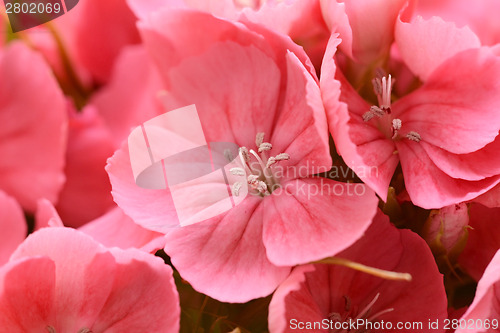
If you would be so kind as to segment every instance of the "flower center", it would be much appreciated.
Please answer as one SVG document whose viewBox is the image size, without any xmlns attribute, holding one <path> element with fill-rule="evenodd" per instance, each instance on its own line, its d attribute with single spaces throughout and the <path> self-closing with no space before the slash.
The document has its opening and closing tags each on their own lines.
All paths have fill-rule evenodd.
<svg viewBox="0 0 500 333">
<path fill-rule="evenodd" d="M 353 333 L 367 333 L 371 331 L 370 327 L 370 323 L 377 321 L 380 316 L 394 310 L 392 307 L 378 312 L 372 315 L 372 309 L 381 294 L 377 293 L 371 302 L 358 312 L 356 308 L 352 306 L 350 298 L 346 295 L 344 296 L 345 302 L 345 311 L 343 315 L 337 312 L 334 312 L 329 315 L 329 319 L 335 322 L 346 323 L 351 323 L 354 325 L 339 325 L 340 329 L 333 329 L 332 333 L 344 333 L 348 332 Z M 347 327 L 349 328 L 342 328 Z"/>
<path fill-rule="evenodd" d="M 257 152 L 252 149 L 249 150 L 245 147 L 240 147 L 239 152 L 239 157 L 243 167 L 241 168 L 238 167 L 230 169 L 231 174 L 238 176 L 246 177 L 249 188 L 249 193 L 263 197 L 271 194 L 276 189 L 280 187 L 279 178 L 274 168 L 278 162 L 291 159 L 289 155 L 285 153 L 281 153 L 275 156 L 267 156 L 268 152 L 272 149 L 272 144 L 268 142 L 264 142 L 264 133 L 257 133 L 255 142 L 257 148 Z M 239 182 L 235 182 L 232 188 L 233 195 L 238 196 L 243 183 Z"/>
<path fill-rule="evenodd" d="M 391 107 L 391 97 L 392 87 L 395 80 L 392 79 L 391 75 L 385 76 L 379 75 L 378 77 L 372 80 L 374 91 L 377 97 L 379 106 L 373 105 L 368 112 L 364 113 L 362 117 L 365 122 L 371 121 L 374 117 L 377 121 L 378 128 L 389 138 L 393 140 L 400 140 L 403 138 L 413 141 L 418 142 L 422 139 L 416 131 L 410 131 L 405 134 L 401 134 L 402 122 L 400 119 L 393 117 Z"/>
</svg>

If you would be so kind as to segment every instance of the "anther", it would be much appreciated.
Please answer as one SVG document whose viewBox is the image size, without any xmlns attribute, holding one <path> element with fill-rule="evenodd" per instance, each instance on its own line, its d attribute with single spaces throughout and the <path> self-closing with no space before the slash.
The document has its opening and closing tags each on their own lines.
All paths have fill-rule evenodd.
<svg viewBox="0 0 500 333">
<path fill-rule="evenodd" d="M 236 182 L 233 184 L 232 191 L 234 196 L 239 196 L 239 193 L 242 186 L 242 183 L 238 182 Z"/>
<path fill-rule="evenodd" d="M 415 142 L 419 142 L 421 141 L 421 137 L 418 133 L 414 131 L 411 131 L 406 134 L 406 138 L 410 140 Z"/>
<path fill-rule="evenodd" d="M 87 328 L 83 328 L 79 330 L 78 333 L 91 333 L 93 332 L 89 329 Z"/>
<path fill-rule="evenodd" d="M 399 119 L 396 118 L 392 120 L 393 135 L 392 138 L 393 140 L 397 138 L 398 134 L 398 131 L 401 129 L 402 125 L 402 121 Z"/>
<path fill-rule="evenodd" d="M 265 142 L 261 143 L 258 147 L 258 152 L 260 153 L 264 151 L 268 151 L 272 149 L 272 144 L 267 142 Z"/>
<path fill-rule="evenodd" d="M 245 174 L 245 173 L 244 169 L 237 167 L 233 168 L 231 168 L 230 171 L 231 174 L 239 176 L 244 176 Z"/>
<path fill-rule="evenodd" d="M 227 161 L 232 162 L 234 159 L 234 157 L 230 149 L 225 149 L 223 153 L 225 158 L 226 158 Z"/>
</svg>

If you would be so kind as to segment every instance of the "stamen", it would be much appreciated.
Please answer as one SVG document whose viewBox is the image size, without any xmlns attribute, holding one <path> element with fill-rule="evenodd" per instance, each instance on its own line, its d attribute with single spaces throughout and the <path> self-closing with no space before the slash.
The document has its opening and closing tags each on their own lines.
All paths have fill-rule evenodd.
<svg viewBox="0 0 500 333">
<path fill-rule="evenodd" d="M 264 151 L 268 151 L 272 149 L 272 144 L 267 142 L 265 142 L 261 143 L 258 147 L 258 152 L 260 153 Z"/>
<path fill-rule="evenodd" d="M 87 328 L 83 328 L 79 330 L 78 333 L 91 333 L 93 332 L 89 329 Z"/>
<path fill-rule="evenodd" d="M 265 134 L 261 132 L 259 133 L 257 133 L 256 138 L 256 146 L 259 147 L 263 143 L 264 137 Z"/>
<path fill-rule="evenodd" d="M 52 326 L 47 326 L 46 328 L 49 333 L 56 333 L 56 331 L 54 327 Z"/>
<path fill-rule="evenodd" d="M 237 167 L 233 168 L 231 168 L 230 171 L 231 174 L 239 176 L 245 176 L 245 174 L 246 174 L 244 169 Z"/>
<path fill-rule="evenodd" d="M 370 322 L 375 319 L 386 313 L 394 311 L 394 308 L 389 308 L 378 312 L 372 316 L 367 319 L 367 321 L 371 321 Z"/>
<path fill-rule="evenodd" d="M 406 136 L 406 138 L 410 140 L 415 142 L 419 142 L 421 141 L 421 137 L 418 133 L 414 131 L 410 131 Z"/>
<path fill-rule="evenodd" d="M 379 106 L 382 108 L 390 108 L 391 104 L 391 100 L 392 82 L 392 78 L 390 74 L 389 74 L 388 78 L 384 76 L 382 79 L 382 104 Z"/>
<path fill-rule="evenodd" d="M 242 186 L 242 183 L 238 182 L 235 182 L 232 188 L 232 192 L 234 196 L 239 196 L 239 192 Z"/>
<path fill-rule="evenodd" d="M 380 118 L 384 116 L 387 112 L 388 111 L 377 106 L 371 106 L 369 111 L 362 115 L 363 119 L 365 122 L 370 120 L 375 116 L 379 117 Z"/>
<path fill-rule="evenodd" d="M 342 318 L 340 314 L 336 312 L 334 312 L 329 314 L 329 319 L 333 321 L 342 321 Z"/>
<path fill-rule="evenodd" d="M 282 153 L 278 154 L 275 158 L 277 161 L 288 160 L 290 159 L 290 155 L 286 153 Z"/>
<path fill-rule="evenodd" d="M 365 307 L 358 315 L 355 319 L 356 320 L 360 318 L 363 318 L 364 315 L 367 314 L 376 302 L 378 299 L 380 295 L 380 293 L 377 293 L 371 302 L 366 306 Z"/>
<path fill-rule="evenodd" d="M 396 118 L 392 120 L 393 135 L 392 137 L 393 141 L 398 136 L 398 132 L 401 128 L 402 126 L 402 122 L 401 120 Z"/>
</svg>

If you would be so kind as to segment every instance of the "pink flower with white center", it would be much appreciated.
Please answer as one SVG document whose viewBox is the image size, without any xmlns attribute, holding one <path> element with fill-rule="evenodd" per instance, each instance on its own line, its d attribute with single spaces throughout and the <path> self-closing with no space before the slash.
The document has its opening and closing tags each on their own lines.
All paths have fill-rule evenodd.
<svg viewBox="0 0 500 333">
<path fill-rule="evenodd" d="M 500 332 L 500 254 L 500 250 L 498 250 L 487 267 L 481 279 L 478 284 L 474 300 L 464 315 L 457 321 L 457 325 L 452 328 L 457 328 L 455 332 L 460 333 L 470 332 L 474 333 L 491 332 Z"/>
<path fill-rule="evenodd" d="M 3 82 L 0 88 L 0 153 L 0 188 L 19 202 L 23 208 L 33 212 L 36 207 L 37 199 L 46 198 L 52 202 L 57 201 L 59 192 L 64 182 L 64 154 L 66 146 L 66 131 L 67 125 L 66 106 L 64 97 L 53 75 L 41 56 L 19 42 L 12 42 L 0 51 L 0 72 Z"/>
<path fill-rule="evenodd" d="M 245 24 L 229 22 L 204 13 L 184 10 L 166 10 L 152 14 L 148 20 L 140 24 L 145 43 L 162 79 L 164 103 L 171 109 L 192 104 L 196 105 L 207 142 L 228 142 L 238 144 L 245 167 L 233 172 L 247 182 L 252 194 L 230 211 L 194 225 L 175 229 L 168 227 L 178 223 L 169 190 L 149 190 L 140 188 L 135 184 L 127 146 L 117 151 L 107 166 L 116 202 L 135 222 L 146 228 L 167 233 L 165 250 L 180 273 L 197 290 L 222 301 L 243 302 L 270 294 L 289 273 L 292 266 L 333 255 L 346 248 L 362 235 L 376 212 L 377 198 L 361 183 L 357 195 L 352 192 L 355 185 L 312 176 L 331 167 L 326 120 L 317 80 L 304 52 L 287 38 L 250 23 Z M 186 200 L 204 203 L 205 198 L 192 191 Z M 269 177 L 262 176 L 265 170 L 270 171 Z M 214 188 L 226 184 L 213 184 Z M 196 27 L 188 22 L 197 22 Z M 173 141 L 164 144 L 177 144 Z"/>
<path fill-rule="evenodd" d="M 376 268 L 393 271 L 410 273 L 412 277 L 411 281 L 401 281 L 387 280 L 342 266 L 319 264 L 301 266 L 294 269 L 290 276 L 280 285 L 273 296 L 269 308 L 269 328 L 271 333 L 307 331 L 307 324 L 313 332 L 444 332 L 443 328 L 434 331 L 428 327 L 428 322 L 447 318 L 447 301 L 442 279 L 427 245 L 419 236 L 408 230 L 399 230 L 390 224 L 387 217 L 379 213 L 362 239 L 336 256 Z M 409 327 L 397 327 L 399 322 L 411 325 L 422 325 Z M 320 326 L 325 322 L 328 326 Z"/>
<path fill-rule="evenodd" d="M 411 77 L 413 84 L 403 84 L 403 89 L 393 89 L 396 83 L 393 76 L 380 70 L 373 74 L 373 94 L 363 92 L 364 100 L 337 69 L 333 58 L 338 42 L 334 39 L 330 42 L 322 67 L 321 82 L 323 97 L 327 110 L 330 128 L 338 151 L 345 161 L 365 183 L 374 189 L 381 198 L 385 201 L 390 181 L 397 166 L 401 162 L 407 192 L 414 204 L 427 209 L 444 207 L 472 199 L 487 191 L 500 181 L 500 142 L 498 135 L 500 127 L 500 82 L 498 78 L 500 71 L 500 58 L 492 48 L 481 47 L 476 36 L 467 28 L 460 29 L 435 17 L 428 21 L 418 18 L 408 24 L 405 11 L 398 20 L 396 26 L 396 45 L 401 57 L 396 57 L 397 51 L 391 53 L 402 69 L 401 75 L 406 76 L 409 69 L 414 73 Z M 342 103 L 336 102 L 340 93 Z M 412 91 L 411 85 L 419 87 Z"/>
<path fill-rule="evenodd" d="M 2 330 L 10 332 L 45 332 L 49 333 L 64 332 L 93 333 L 106 332 L 178 332 L 180 311 L 178 295 L 172 275 L 172 269 L 164 263 L 161 259 L 137 250 L 107 249 L 87 236 L 73 229 L 65 228 L 44 228 L 29 236 L 16 250 L 8 263 L 0 269 L 0 323 Z"/>
</svg>

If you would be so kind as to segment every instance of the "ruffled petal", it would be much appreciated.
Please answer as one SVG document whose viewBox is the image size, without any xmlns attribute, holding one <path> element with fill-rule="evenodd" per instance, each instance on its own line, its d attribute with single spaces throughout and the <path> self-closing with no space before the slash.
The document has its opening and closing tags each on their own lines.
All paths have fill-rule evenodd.
<svg viewBox="0 0 500 333">
<path fill-rule="evenodd" d="M 472 48 L 479 48 L 481 44 L 477 36 L 471 31 L 469 27 L 457 28 L 455 24 L 443 21 L 440 17 L 433 17 L 428 20 L 424 20 L 421 16 L 411 20 L 404 15 L 399 17 L 396 23 L 395 39 L 402 58 L 407 65 L 417 76 L 426 81 L 434 70 L 442 63 L 459 52 Z"/>
<path fill-rule="evenodd" d="M 348 247 L 361 237 L 375 215 L 378 200 L 372 191 L 363 184 L 350 184 L 337 182 L 324 178 L 307 178 L 287 182 L 264 201 L 265 212 L 264 219 L 264 242 L 269 260 L 277 265 L 287 265 L 291 266 L 317 260 L 334 255 Z M 304 248 L 301 244 L 308 244 Z"/>
<path fill-rule="evenodd" d="M 171 258 L 173 264 L 183 277 L 198 291 L 224 302 L 246 302 L 252 299 L 269 295 L 289 273 L 291 267 L 277 267 L 270 262 L 266 255 L 266 250 L 262 241 L 262 234 L 263 214 L 267 214 L 261 202 L 263 198 L 248 196 L 242 204 L 223 215 L 204 222 L 174 230 L 167 234 L 165 251 Z"/>
</svg>

